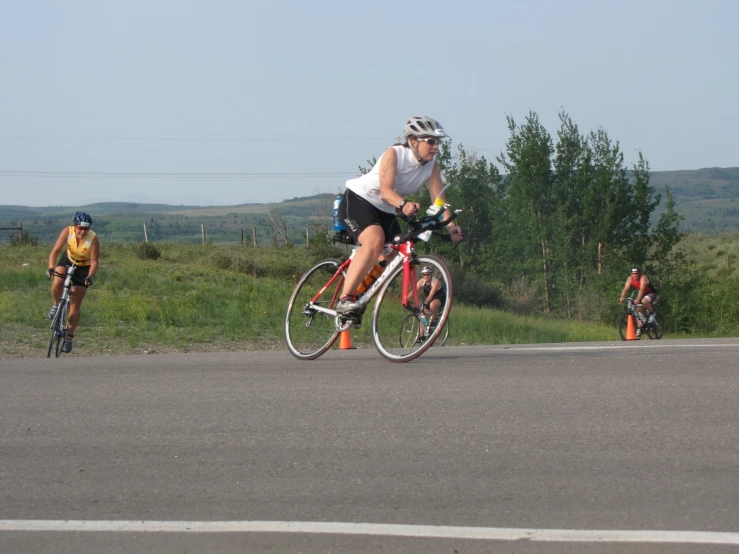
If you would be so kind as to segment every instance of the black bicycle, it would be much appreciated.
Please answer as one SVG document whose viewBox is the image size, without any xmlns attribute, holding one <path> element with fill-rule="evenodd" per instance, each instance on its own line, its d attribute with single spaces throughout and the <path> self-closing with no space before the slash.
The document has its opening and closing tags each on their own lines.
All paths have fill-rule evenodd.
<svg viewBox="0 0 739 554">
<path fill-rule="evenodd" d="M 624 311 L 619 320 L 618 328 L 622 340 L 628 340 L 626 334 L 628 323 L 628 318 L 631 317 L 634 325 L 634 329 L 642 329 L 650 339 L 658 340 L 662 338 L 664 330 L 664 317 L 654 309 L 654 320 L 650 321 L 644 311 L 644 305 L 640 303 L 635 303 L 634 298 L 629 296 Z M 655 305 L 659 299 L 658 296 L 652 304 Z"/>
<path fill-rule="evenodd" d="M 61 347 L 68 334 L 68 322 L 70 305 L 72 293 L 71 289 L 73 276 L 77 266 L 73 264 L 67 268 L 66 276 L 55 273 L 53 275 L 61 277 L 65 277 L 63 292 L 58 304 L 56 312 L 51 322 L 50 327 L 52 333 L 48 350 L 47 357 L 51 357 L 54 352 L 56 357 L 60 357 L 62 351 Z"/>
</svg>

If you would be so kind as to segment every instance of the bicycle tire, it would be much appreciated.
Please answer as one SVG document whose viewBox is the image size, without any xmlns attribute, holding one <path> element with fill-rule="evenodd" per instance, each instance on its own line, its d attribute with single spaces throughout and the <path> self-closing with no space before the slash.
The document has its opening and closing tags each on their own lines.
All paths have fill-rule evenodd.
<svg viewBox="0 0 739 554">
<path fill-rule="evenodd" d="M 401 325 L 399 336 L 399 343 L 401 349 L 407 348 L 419 341 L 421 325 L 418 314 L 411 313 L 406 316 Z"/>
<path fill-rule="evenodd" d="M 451 309 L 453 294 L 451 275 L 445 263 L 440 259 L 434 256 L 417 256 L 412 267 L 411 277 L 408 281 L 408 297 L 411 304 L 417 281 L 415 267 L 427 265 L 433 267 L 433 275 L 444 282 L 446 289 L 445 304 L 439 308 L 441 314 L 438 325 L 426 339 L 404 348 L 398 348 L 398 331 L 407 316 L 418 307 L 410 305 L 407 309 L 402 306 L 403 282 L 404 278 L 402 266 L 398 267 L 383 285 L 376 299 L 372 319 L 372 337 L 376 347 L 381 356 L 390 362 L 408 362 L 418 357 L 431 347 L 440 335 L 448 318 Z"/>
<path fill-rule="evenodd" d="M 52 331 L 49 346 L 47 353 L 47 358 L 51 357 L 52 353 L 55 353 L 55 357 L 59 357 L 61 334 L 62 329 L 61 325 L 62 317 L 62 311 L 61 306 L 58 307 L 54 316 L 52 319 L 49 327 Z"/>
<path fill-rule="evenodd" d="M 58 357 L 58 353 L 60 348 L 59 344 L 61 339 L 61 334 L 57 333 L 57 327 L 53 328 L 49 345 L 47 354 L 47 358 L 51 358 L 52 352 L 56 352 L 56 357 Z"/>
<path fill-rule="evenodd" d="M 330 348 L 339 336 L 339 332 L 336 330 L 335 317 L 308 308 L 310 301 L 327 308 L 333 308 L 339 299 L 344 280 L 343 274 L 333 282 L 330 287 L 325 287 L 342 262 L 335 259 L 327 259 L 319 262 L 311 268 L 301 277 L 290 296 L 285 319 L 285 336 L 288 349 L 293 356 L 302 360 L 311 360 L 320 356 Z"/>
<path fill-rule="evenodd" d="M 69 301 L 60 304 L 60 314 L 59 327 L 58 340 L 56 344 L 56 358 L 60 357 L 62 352 L 61 348 L 63 343 L 67 336 L 68 332 Z"/>
<path fill-rule="evenodd" d="M 664 319 L 662 315 L 658 312 L 654 310 L 655 322 L 647 325 L 645 330 L 649 338 L 655 340 L 659 340 L 662 338 L 664 331 Z"/>
<path fill-rule="evenodd" d="M 444 325 L 441 333 L 438 338 L 434 344 L 434 346 L 444 346 L 446 343 L 449 335 L 450 325 L 450 321 L 448 317 Z"/>
</svg>

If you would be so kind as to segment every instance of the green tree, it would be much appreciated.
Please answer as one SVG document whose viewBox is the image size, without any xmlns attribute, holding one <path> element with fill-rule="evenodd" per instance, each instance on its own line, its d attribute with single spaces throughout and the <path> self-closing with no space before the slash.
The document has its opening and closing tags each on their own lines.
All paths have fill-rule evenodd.
<svg viewBox="0 0 739 554">
<path fill-rule="evenodd" d="M 676 271 L 684 264 L 684 255 L 680 252 L 673 252 L 674 248 L 685 235 L 680 230 L 680 223 L 685 217 L 675 212 L 675 202 L 669 187 L 665 187 L 666 211 L 662 213 L 651 237 L 652 250 L 651 257 L 655 266 L 655 278 L 658 283 L 664 278 Z"/>
<path fill-rule="evenodd" d="M 530 111 L 523 126 L 517 125 L 512 116 L 507 116 L 508 129 L 511 135 L 506 144 L 506 152 L 499 155 L 498 160 L 508 174 L 508 205 L 514 234 L 510 238 L 516 237 L 515 245 L 526 260 L 530 260 L 534 265 L 528 268 L 540 273 L 543 293 L 544 311 L 552 312 L 552 241 L 555 227 L 556 201 L 552 186 L 554 178 L 551 159 L 554 152 L 551 136 L 541 124 L 537 113 Z"/>
</svg>

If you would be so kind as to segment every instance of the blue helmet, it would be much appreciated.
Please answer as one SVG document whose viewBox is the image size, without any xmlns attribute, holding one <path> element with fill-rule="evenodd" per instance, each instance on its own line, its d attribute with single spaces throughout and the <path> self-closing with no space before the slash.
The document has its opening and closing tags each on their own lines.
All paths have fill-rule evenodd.
<svg viewBox="0 0 739 554">
<path fill-rule="evenodd" d="M 90 215 L 84 212 L 77 212 L 74 216 L 73 221 L 75 225 L 82 227 L 90 227 L 93 221 Z"/>
</svg>

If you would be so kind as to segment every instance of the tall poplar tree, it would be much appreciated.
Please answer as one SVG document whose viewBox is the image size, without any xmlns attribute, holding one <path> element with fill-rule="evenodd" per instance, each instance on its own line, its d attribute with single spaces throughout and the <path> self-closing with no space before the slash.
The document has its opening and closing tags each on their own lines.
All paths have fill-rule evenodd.
<svg viewBox="0 0 739 554">
<path fill-rule="evenodd" d="M 538 115 L 531 110 L 523 125 L 518 126 L 512 116 L 507 116 L 508 128 L 511 135 L 506 144 L 506 152 L 499 155 L 498 160 L 507 172 L 508 205 L 511 221 L 515 235 L 511 236 L 525 260 L 533 262 L 531 269 L 540 272 L 544 298 L 544 311 L 552 312 L 552 240 L 554 232 L 556 203 L 552 188 L 553 178 L 551 159 L 554 151 L 551 136 L 541 124 Z"/>
</svg>

